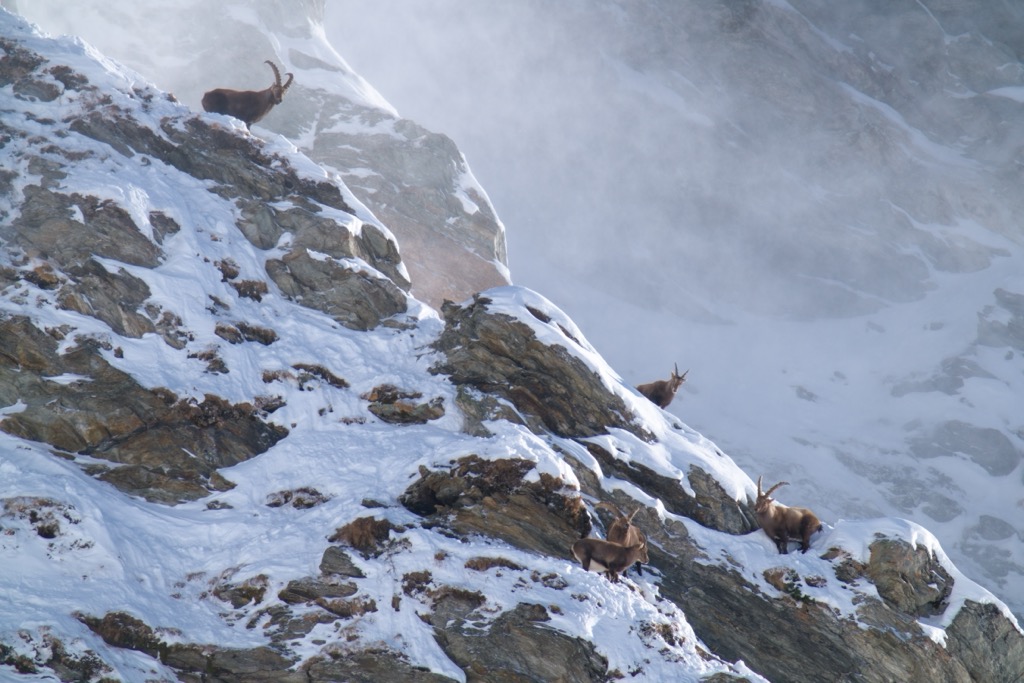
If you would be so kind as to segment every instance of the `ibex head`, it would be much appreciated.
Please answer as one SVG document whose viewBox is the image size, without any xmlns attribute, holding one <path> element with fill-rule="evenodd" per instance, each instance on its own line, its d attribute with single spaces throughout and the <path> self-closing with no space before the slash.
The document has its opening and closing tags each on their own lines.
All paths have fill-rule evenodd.
<svg viewBox="0 0 1024 683">
<path fill-rule="evenodd" d="M 790 484 L 784 480 L 769 488 L 767 492 L 762 492 L 762 476 L 759 476 L 757 483 L 757 498 L 755 504 L 755 512 L 760 513 L 766 512 L 775 501 L 770 497 L 773 492 L 782 486 Z"/>
<path fill-rule="evenodd" d="M 288 79 L 282 86 L 280 72 L 274 63 L 269 60 L 265 60 L 272 70 L 275 78 L 275 84 L 270 86 L 269 90 L 272 96 L 273 104 L 281 104 L 284 94 L 290 86 L 294 78 L 293 73 L 287 73 Z"/>
<path fill-rule="evenodd" d="M 670 389 L 674 394 L 685 380 L 688 370 L 683 372 L 681 376 L 678 372 L 678 367 L 677 363 L 674 363 L 674 369 L 668 381 Z"/>
</svg>

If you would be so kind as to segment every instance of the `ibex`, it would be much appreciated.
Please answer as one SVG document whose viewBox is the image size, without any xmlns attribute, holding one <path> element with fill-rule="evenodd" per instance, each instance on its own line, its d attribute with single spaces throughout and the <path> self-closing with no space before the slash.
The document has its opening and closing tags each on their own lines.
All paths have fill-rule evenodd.
<svg viewBox="0 0 1024 683">
<path fill-rule="evenodd" d="M 279 69 L 269 60 L 265 60 L 274 73 L 275 83 L 266 89 L 259 91 L 241 91 L 223 88 L 214 89 L 205 93 L 202 99 L 202 106 L 206 112 L 230 115 L 243 121 L 247 128 L 267 115 L 274 106 L 281 103 L 284 94 L 293 81 L 293 74 L 289 73 L 287 82 L 282 85 Z"/>
<path fill-rule="evenodd" d="M 632 522 L 633 518 L 641 508 L 637 509 L 627 517 L 612 503 L 602 502 L 596 505 L 610 509 L 617 516 L 607 528 L 606 539 L 610 542 L 626 546 L 632 546 L 640 543 L 644 543 L 644 549 L 635 564 L 638 574 L 642 575 L 642 564 L 650 563 L 646 545 L 646 537 Z"/>
<path fill-rule="evenodd" d="M 801 539 L 801 551 L 806 553 L 810 546 L 810 537 L 815 532 L 821 530 L 823 526 L 817 516 L 810 509 L 798 507 L 788 507 L 773 500 L 770 496 L 775 490 L 789 482 L 784 481 L 777 483 L 765 492 L 761 490 L 762 477 L 759 476 L 757 484 L 757 498 L 755 504 L 755 511 L 759 525 L 775 543 L 781 554 L 788 554 L 788 543 L 791 537 Z"/>
<path fill-rule="evenodd" d="M 678 367 L 676 363 L 673 372 L 668 380 L 659 380 L 639 385 L 636 387 L 639 392 L 661 408 L 665 410 L 672 401 L 676 393 L 681 385 L 685 380 L 688 370 L 681 375 L 678 374 Z"/>
<path fill-rule="evenodd" d="M 601 539 L 591 538 L 584 538 L 575 542 L 571 549 L 573 555 L 579 560 L 586 571 L 605 572 L 612 582 L 618 582 L 618 574 L 635 563 L 642 556 L 646 556 L 646 542 L 642 541 L 629 547 Z"/>
</svg>

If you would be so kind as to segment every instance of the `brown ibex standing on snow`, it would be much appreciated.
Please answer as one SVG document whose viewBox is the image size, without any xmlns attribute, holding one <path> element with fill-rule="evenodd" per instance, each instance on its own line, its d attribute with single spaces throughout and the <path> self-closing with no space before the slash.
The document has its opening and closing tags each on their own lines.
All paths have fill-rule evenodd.
<svg viewBox="0 0 1024 683">
<path fill-rule="evenodd" d="M 801 551 L 806 553 L 810 546 L 810 537 L 815 532 L 821 530 L 823 526 L 817 516 L 810 509 L 798 507 L 788 507 L 773 500 L 770 496 L 775 490 L 789 482 L 781 481 L 762 493 L 762 476 L 757 482 L 757 498 L 755 504 L 755 512 L 759 525 L 775 543 L 781 554 L 788 554 L 788 543 L 790 538 L 799 538 L 801 542 Z"/>
<path fill-rule="evenodd" d="M 678 367 L 676 363 L 673 372 L 668 380 L 659 380 L 648 383 L 638 385 L 636 388 L 639 392 L 661 408 L 665 410 L 672 401 L 676 393 L 681 385 L 685 380 L 688 370 L 680 375 L 678 373 Z"/>
<path fill-rule="evenodd" d="M 280 73 L 276 65 L 269 60 L 265 60 L 274 73 L 275 83 L 266 89 L 259 91 L 241 91 L 223 88 L 214 89 L 205 93 L 202 99 L 202 106 L 206 112 L 230 115 L 243 121 L 247 128 L 264 117 L 276 105 L 281 103 L 284 94 L 290 86 L 294 77 L 291 73 L 287 73 L 288 79 L 282 86 Z"/>
<path fill-rule="evenodd" d="M 592 538 L 584 538 L 575 542 L 571 549 L 574 556 L 580 561 L 585 571 L 605 572 L 611 582 L 617 582 L 619 573 L 624 571 L 636 562 L 642 556 L 646 556 L 646 542 L 642 541 L 631 546 L 626 546 L 600 539 Z"/>
<path fill-rule="evenodd" d="M 641 508 L 639 507 L 627 516 L 611 503 L 601 502 L 596 505 L 610 510 L 617 516 L 608 527 L 606 533 L 607 541 L 624 546 L 633 546 L 639 543 L 643 543 L 644 547 L 635 564 L 638 574 L 642 575 L 642 564 L 650 563 L 646 545 L 646 536 L 631 521 Z"/>
</svg>

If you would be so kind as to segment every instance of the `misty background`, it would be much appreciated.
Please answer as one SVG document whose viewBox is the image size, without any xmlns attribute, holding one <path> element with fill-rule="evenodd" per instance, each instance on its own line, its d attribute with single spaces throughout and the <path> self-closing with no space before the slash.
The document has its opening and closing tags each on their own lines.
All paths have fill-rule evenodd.
<svg viewBox="0 0 1024 683">
<path fill-rule="evenodd" d="M 313 78 L 362 107 L 381 106 L 455 141 L 504 223 L 511 281 L 538 291 L 570 314 L 590 341 L 628 383 L 666 377 L 676 361 L 690 378 L 669 410 L 721 446 L 751 476 L 792 482 L 778 494 L 784 503 L 811 506 L 827 521 L 888 515 L 910 518 L 934 531 L 958 566 L 1024 614 L 1024 488 L 1020 463 L 1024 449 L 1024 290 L 1021 151 L 1024 146 L 1024 7 L 1021 3 L 849 0 L 641 2 L 630 0 L 491 3 L 375 0 L 197 3 L 139 11 L 132 3 L 66 3 L 36 0 L 18 8 L 49 31 L 77 33 L 197 109 L 202 90 L 216 86 L 264 87 L 267 73 L 242 49 L 266 33 L 286 69 L 300 69 L 289 46 L 306 30 L 320 31 L 341 57 L 320 56 L 335 68 L 299 72 L 289 98 L 254 130 L 284 133 L 303 150 L 315 148 L 316 128 L 301 90 Z M 366 81 L 361 87 L 331 75 L 349 67 Z"/>
</svg>

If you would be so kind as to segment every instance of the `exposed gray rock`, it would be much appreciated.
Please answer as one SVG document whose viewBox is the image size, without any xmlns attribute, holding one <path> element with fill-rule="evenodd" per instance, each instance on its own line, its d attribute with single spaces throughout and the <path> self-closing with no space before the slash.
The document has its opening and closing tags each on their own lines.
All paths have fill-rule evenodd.
<svg viewBox="0 0 1024 683">
<path fill-rule="evenodd" d="M 121 269 L 115 273 L 111 273 L 94 259 L 90 258 L 80 266 L 70 266 L 65 273 L 74 280 L 61 288 L 58 294 L 58 301 L 62 308 L 100 319 L 121 335 L 137 338 L 156 329 L 152 321 L 138 312 L 150 295 L 150 290 L 144 282 Z"/>
<path fill-rule="evenodd" d="M 30 257 L 49 259 L 66 267 L 82 264 L 94 255 L 134 265 L 154 267 L 159 263 L 159 248 L 145 237 L 125 210 L 113 202 L 75 194 L 68 196 L 51 191 L 39 185 L 31 185 L 25 188 L 19 219 L 11 223 L 4 231 L 5 236 L 15 244 L 23 248 Z M 82 221 L 72 218 L 72 208 L 77 209 Z"/>
<path fill-rule="evenodd" d="M 124 465 L 113 469 L 93 469 L 96 474 L 127 492 L 166 504 L 192 499 L 232 486 L 215 471 L 262 453 L 286 434 L 285 430 L 265 424 L 256 415 L 253 406 L 233 406 L 212 396 L 200 405 L 180 400 L 169 391 L 149 391 L 102 359 L 97 344 L 88 340 L 67 353 L 58 353 L 58 341 L 35 327 L 26 318 L 12 318 L 0 321 L 0 400 L 5 406 L 23 402 L 26 410 L 5 417 L 0 426 L 7 433 L 46 443 L 65 452 L 87 455 Z M 81 376 L 83 380 L 64 384 L 46 379 L 67 374 Z"/>
<path fill-rule="evenodd" d="M 314 602 L 319 599 L 326 598 L 342 598 L 349 597 L 355 594 L 357 590 L 355 585 L 351 583 L 329 583 L 311 578 L 291 581 L 286 588 L 279 592 L 278 598 L 284 602 L 290 604 Z"/>
<path fill-rule="evenodd" d="M 953 357 L 943 361 L 940 372 L 929 378 L 922 380 L 907 380 L 895 385 L 891 391 L 894 396 L 900 397 L 910 393 L 938 391 L 950 395 L 955 395 L 964 385 L 964 379 L 975 378 L 995 379 L 995 376 L 988 372 L 976 362 L 967 358 Z"/>
<path fill-rule="evenodd" d="M 579 498 L 564 493 L 562 483 L 542 474 L 539 482 L 527 483 L 522 479 L 534 468 L 530 462 L 519 460 L 486 461 L 473 455 L 461 459 L 449 472 L 421 470 L 421 477 L 411 485 L 399 499 L 412 512 L 430 518 L 433 523 L 442 523 L 461 535 L 477 534 L 500 539 L 522 549 L 560 557 L 569 557 L 569 548 L 574 541 L 589 534 L 592 523 Z"/>
<path fill-rule="evenodd" d="M 1024 642 L 1019 631 L 996 605 L 968 601 L 957 614 L 947 631 L 948 649 L 957 656 L 975 681 L 1020 681 L 1024 676 Z"/>
<path fill-rule="evenodd" d="M 354 578 L 363 578 L 365 575 L 353 562 L 346 552 L 337 546 L 329 546 L 324 552 L 319 567 L 321 572 L 325 575 L 330 575 L 334 574 Z"/>
<path fill-rule="evenodd" d="M 643 429 L 621 399 L 614 395 L 595 373 L 561 346 L 550 346 L 540 343 L 531 327 L 508 315 L 489 311 L 487 297 L 476 297 L 463 306 L 448 303 L 443 307 L 446 328 L 434 345 L 446 358 L 430 371 L 447 375 L 455 385 L 467 385 L 483 393 L 494 395 L 512 404 L 533 431 L 549 431 L 561 436 L 584 437 L 605 434 L 611 428 L 621 428 L 647 440 L 654 438 Z"/>
<path fill-rule="evenodd" d="M 1002 319 L 1004 315 L 992 316 L 993 309 L 989 308 L 979 313 L 978 328 L 978 343 L 987 346 L 1001 347 L 1005 346 L 1018 351 L 1024 351 L 1024 295 L 1003 289 L 997 289 L 994 293 L 997 307 L 1010 314 L 1010 318 L 1007 322 Z"/>
<path fill-rule="evenodd" d="M 542 681 L 559 681 L 567 683 L 585 683 L 610 680 L 607 661 L 588 641 L 569 637 L 543 624 L 551 619 L 543 605 L 521 603 L 481 628 L 480 617 L 472 611 L 480 605 L 454 591 L 441 591 L 430 618 L 440 645 L 451 659 L 466 671 L 468 683 L 530 683 Z"/>
<path fill-rule="evenodd" d="M 322 260 L 312 257 L 306 249 L 297 249 L 278 259 L 269 259 L 266 264 L 268 275 L 285 295 L 303 305 L 324 312 L 350 329 L 365 330 L 374 328 L 385 318 L 404 312 L 406 308 L 405 294 L 390 280 L 377 275 L 350 269 L 333 260 Z"/>
<path fill-rule="evenodd" d="M 637 484 L 641 489 L 659 497 L 669 511 L 691 518 L 707 527 L 733 534 L 744 534 L 759 528 L 749 506 L 743 506 L 728 496 L 717 481 L 701 469 L 692 466 L 688 474 L 688 480 L 697 495 L 692 497 L 682 488 L 677 480 L 658 474 L 642 464 L 621 460 L 594 443 L 585 443 L 586 447 L 601 465 L 604 472 Z"/>
<path fill-rule="evenodd" d="M 383 421 L 394 424 L 423 424 L 434 419 L 438 419 L 444 415 L 443 398 L 436 397 L 427 401 L 419 401 L 423 396 L 418 392 L 409 392 L 403 391 L 392 385 L 382 385 L 375 388 L 370 392 L 361 397 L 371 402 L 367 409 Z"/>
<path fill-rule="evenodd" d="M 446 359 L 431 370 L 448 374 L 454 383 L 501 400 L 491 405 L 498 415 L 510 405 L 515 408 L 516 417 L 538 433 L 553 432 L 561 436 L 584 437 L 605 433 L 612 427 L 624 428 L 645 439 L 654 438 L 640 427 L 621 399 L 611 392 L 598 377 L 562 347 L 541 345 L 529 326 L 504 313 L 491 313 L 487 308 L 489 301 L 486 297 L 478 297 L 464 306 L 448 304 L 443 309 L 447 326 L 434 346 L 444 352 Z M 690 497 L 676 480 L 658 474 L 643 465 L 622 460 L 594 443 L 584 444 L 606 472 L 633 482 L 659 496 L 671 511 L 688 516 L 709 527 L 733 533 L 745 533 L 757 527 L 750 512 L 727 496 L 718 483 L 695 467 L 688 475 L 697 497 Z"/>
<path fill-rule="evenodd" d="M 303 667 L 309 683 L 335 683 L 339 681 L 350 683 L 381 683 L 385 681 L 392 681 L 406 683 L 454 683 L 454 679 L 433 673 L 423 668 L 410 665 L 402 654 L 385 648 L 351 651 L 340 651 L 328 657 L 318 657 Z"/>
<path fill-rule="evenodd" d="M 461 177 L 469 172 L 464 158 L 451 140 L 404 119 L 382 121 L 382 129 L 393 123 L 387 134 L 343 133 L 336 124 L 342 121 L 362 120 L 381 115 L 350 104 L 335 95 L 314 93 L 305 97 L 302 116 L 279 124 L 285 133 L 296 133 L 316 121 L 316 137 L 309 156 L 341 171 L 347 185 L 399 239 L 417 298 L 439 309 L 445 300 L 462 300 L 474 293 L 510 283 L 500 267 L 507 263 L 504 231 L 486 197 L 470 189 L 468 193 L 473 209 L 459 196 L 463 191 Z M 364 171 L 369 168 L 375 169 L 371 175 Z"/>
<path fill-rule="evenodd" d="M 808 599 L 799 589 L 808 582 L 832 581 L 833 577 L 803 577 L 792 571 L 783 585 L 786 598 L 768 598 L 730 568 L 694 561 L 700 554 L 681 525 L 671 524 L 659 527 L 641 519 L 642 527 L 651 541 L 651 564 L 662 573 L 662 594 L 682 607 L 699 638 L 717 655 L 728 660 L 743 659 L 748 666 L 769 679 L 811 683 L 823 680 L 889 682 L 899 680 L 923 680 L 965 683 L 972 680 L 967 663 L 932 641 L 918 625 L 915 617 L 866 594 L 857 614 L 862 624 L 839 618 L 829 608 Z M 864 575 L 850 571 L 849 562 L 837 562 L 835 580 L 857 581 Z M 1006 670 L 1024 673 L 1024 658 L 1018 656 Z M 1016 631 L 1007 637 L 1012 644 L 1023 635 Z"/>
<path fill-rule="evenodd" d="M 879 594 L 887 604 L 901 612 L 917 617 L 931 616 L 944 613 L 954 583 L 953 579 L 932 554 L 923 547 L 912 548 L 904 542 L 890 539 L 880 539 L 870 545 L 871 554 L 867 569 L 867 577 L 874 583 Z"/>
</svg>

